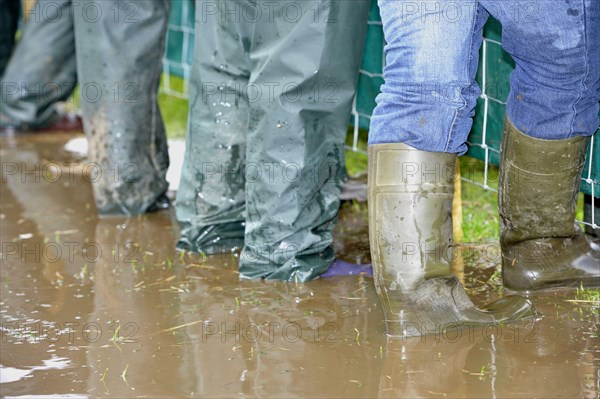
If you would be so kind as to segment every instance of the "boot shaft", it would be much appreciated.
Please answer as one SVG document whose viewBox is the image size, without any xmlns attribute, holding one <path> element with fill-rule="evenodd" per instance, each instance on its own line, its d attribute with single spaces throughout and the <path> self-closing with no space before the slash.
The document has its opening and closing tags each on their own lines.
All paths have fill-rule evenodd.
<svg viewBox="0 0 600 399">
<path fill-rule="evenodd" d="M 451 275 L 452 247 L 452 203 L 454 186 L 456 155 L 421 151 L 403 144 L 377 144 L 369 146 L 369 199 L 370 241 L 374 264 L 384 265 L 374 271 L 378 291 L 385 287 L 390 290 L 410 291 L 420 282 L 428 278 Z"/>
<path fill-rule="evenodd" d="M 479 309 L 470 300 L 458 278 L 450 273 L 453 256 L 452 204 L 454 187 L 456 155 L 421 151 L 403 144 L 376 144 L 369 147 L 369 230 L 375 285 L 383 306 L 387 335 L 404 337 L 431 334 L 443 334 L 447 331 L 488 325 L 534 316 L 534 312 L 530 302 L 518 297 L 506 298 L 489 305 L 487 309 Z"/>
<path fill-rule="evenodd" d="M 515 243 L 536 238 L 570 237 L 576 234 L 574 223 L 581 175 L 589 137 L 576 137 L 563 140 L 546 140 L 529 137 L 520 131 L 506 118 L 501 155 L 501 166 L 499 184 L 499 201 L 502 243 Z"/>
</svg>

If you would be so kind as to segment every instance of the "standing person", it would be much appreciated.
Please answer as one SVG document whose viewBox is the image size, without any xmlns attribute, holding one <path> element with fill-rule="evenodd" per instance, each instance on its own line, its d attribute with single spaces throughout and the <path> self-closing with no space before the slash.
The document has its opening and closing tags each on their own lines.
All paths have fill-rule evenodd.
<svg viewBox="0 0 600 399">
<path fill-rule="evenodd" d="M 84 124 L 84 130 L 89 144 L 88 159 L 98 167 L 92 177 L 96 205 L 101 215 L 134 215 L 168 207 L 166 173 L 169 163 L 165 131 L 157 100 L 170 6 L 170 0 L 157 0 L 105 1 L 84 0 L 73 3 L 77 68 L 81 93 L 81 108 Z"/>
<path fill-rule="evenodd" d="M 239 267 L 241 277 L 275 280 L 306 281 L 324 273 L 334 261 L 332 230 L 336 221 L 344 172 L 344 144 L 365 39 L 369 0 L 348 1 L 340 0 L 297 1 L 287 0 L 279 2 L 230 0 L 217 2 L 200 0 L 196 6 L 197 41 L 191 83 L 189 125 L 181 183 L 177 198 L 177 216 L 182 228 L 179 249 L 209 253 L 226 252 L 243 246 Z"/>
<path fill-rule="evenodd" d="M 113 2 L 88 0 L 73 2 L 69 0 L 39 0 L 24 33 L 24 47 L 18 49 L 4 77 L 18 83 L 19 87 L 47 85 L 58 88 L 56 96 L 37 93 L 30 97 L 25 89 L 16 91 L 13 96 L 7 96 L 7 107 L 3 107 L 2 116 L 10 121 L 27 120 L 36 127 L 36 123 L 46 124 L 55 117 L 54 102 L 69 97 L 78 77 L 84 129 L 88 142 L 91 177 L 97 209 L 100 215 L 133 215 L 168 208 L 166 172 L 169 164 L 165 131 L 157 100 L 170 6 L 169 0 L 138 0 Z"/>
<path fill-rule="evenodd" d="M 598 102 L 600 94 L 600 43 L 592 38 L 600 36 L 600 3 L 594 0 L 561 2 L 545 0 L 529 1 L 431 1 L 418 10 L 405 1 L 380 0 L 386 42 L 385 82 L 373 116 L 369 141 L 369 205 L 370 237 L 376 284 L 385 311 L 388 335 L 419 335 L 454 326 L 483 325 L 519 319 L 533 315 L 531 304 L 518 297 L 506 297 L 482 310 L 475 307 L 451 272 L 453 171 L 457 155 L 464 153 L 479 90 L 475 78 L 483 27 L 490 13 L 503 24 L 503 46 L 516 61 L 507 106 L 506 124 L 502 147 L 499 195 L 503 279 L 507 288 L 520 291 L 575 284 L 597 284 L 599 257 L 574 224 L 576 201 L 581 171 L 589 138 L 598 129 Z"/>
<path fill-rule="evenodd" d="M 81 130 L 81 123 L 78 118 L 60 113 L 56 106 L 56 102 L 65 101 L 72 95 L 77 82 L 77 72 L 75 52 L 75 43 L 71 0 L 37 0 L 32 12 L 24 26 L 22 35 L 6 68 L 5 73 L 1 74 L 0 93 L 0 129 L 37 130 Z M 18 12 L 12 21 L 16 24 L 18 17 Z M 1 5 L 8 0 L 0 0 Z"/>
<path fill-rule="evenodd" d="M 376 283 L 385 311 L 388 335 L 418 335 L 452 326 L 483 325 L 519 319 L 533 315 L 531 304 L 520 297 L 507 297 L 483 310 L 476 308 L 450 270 L 452 247 L 451 208 L 453 192 L 453 173 L 457 155 L 465 153 L 476 100 L 480 92 L 475 80 L 483 27 L 490 13 L 503 24 L 503 47 L 515 59 L 516 68 L 512 75 L 501 158 L 499 197 L 503 278 L 506 288 L 523 291 L 575 284 L 598 285 L 600 258 L 574 224 L 577 196 L 588 140 L 598 127 L 598 102 L 600 98 L 600 46 L 600 2 L 595 0 L 561 1 L 545 0 L 527 1 L 469 0 L 457 3 L 443 0 L 424 2 L 419 10 L 410 1 L 380 0 L 386 43 L 385 81 L 373 116 L 369 141 L 369 176 L 370 236 Z"/>
</svg>

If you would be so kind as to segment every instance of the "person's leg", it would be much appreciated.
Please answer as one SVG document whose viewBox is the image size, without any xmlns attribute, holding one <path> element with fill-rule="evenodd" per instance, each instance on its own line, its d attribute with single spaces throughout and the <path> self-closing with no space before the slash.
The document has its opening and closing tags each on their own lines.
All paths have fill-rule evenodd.
<svg viewBox="0 0 600 399">
<path fill-rule="evenodd" d="M 165 206 L 164 195 L 168 187 L 165 175 L 169 164 L 165 131 L 157 100 L 170 6 L 170 1 L 165 0 L 114 2 L 85 0 L 74 3 L 74 14 L 77 62 L 81 94 L 81 107 L 84 123 L 84 129 L 89 145 L 89 159 L 99 166 L 92 180 L 97 208 L 101 215 L 118 214 L 132 215 L 142 213 Z"/>
<path fill-rule="evenodd" d="M 600 40 L 596 40 L 600 34 L 600 2 L 593 0 L 572 0 L 563 2 L 552 0 L 520 0 L 504 1 L 482 0 L 482 4 L 501 22 L 503 31 L 503 47 L 515 61 L 515 69 L 510 78 L 511 89 L 507 101 L 507 115 L 512 124 L 523 133 L 536 139 L 557 140 L 593 135 L 599 127 L 600 73 Z"/>
<path fill-rule="evenodd" d="M 0 0 L 0 77 L 2 77 L 6 67 L 12 54 L 15 42 L 15 35 L 18 27 L 20 4 L 20 0 Z"/>
<path fill-rule="evenodd" d="M 507 115 L 502 147 L 499 195 L 503 273 L 504 285 L 515 290 L 530 290 L 569 285 L 600 286 L 600 252 L 591 246 L 575 223 L 575 218 L 581 173 L 588 150 L 589 138 L 598 128 L 598 103 L 600 99 L 600 27 L 600 2 L 593 0 L 576 0 L 561 2 L 547 0 L 500 2 L 485 0 L 484 4 L 503 25 L 503 46 L 515 60 L 516 67 L 511 77 L 511 89 L 507 103 Z"/>
<path fill-rule="evenodd" d="M 369 144 L 403 143 L 420 150 L 458 154 L 466 152 L 466 141 L 471 128 L 475 105 L 481 91 L 475 80 L 478 63 L 478 53 L 482 40 L 482 30 L 488 15 L 475 0 L 455 2 L 444 0 L 429 0 L 421 2 L 414 2 L 403 0 L 379 0 L 386 41 L 385 53 L 386 63 L 384 70 L 385 81 L 377 98 L 377 106 L 373 113 L 369 135 Z"/>
<path fill-rule="evenodd" d="M 64 101 L 70 97 L 77 82 L 77 71 L 75 53 L 75 43 L 71 0 L 38 0 L 24 27 L 22 36 L 16 47 L 1 80 L 0 117 L 0 127 L 23 127 L 35 129 L 50 125 L 60 119 L 55 106 L 55 102 Z"/>
<path fill-rule="evenodd" d="M 196 3 L 196 36 L 194 61 L 190 84 L 190 106 L 185 158 L 176 204 L 177 216 L 182 229 L 178 247 L 185 250 L 209 253 L 226 252 L 243 246 L 244 236 L 246 135 L 248 127 L 249 107 L 246 91 L 250 74 L 248 47 L 253 28 L 251 23 L 235 19 L 241 12 L 240 7 L 245 3 L 240 1 L 218 3 L 201 0 Z M 228 10 L 236 9 L 237 14 L 228 14 Z"/>
<path fill-rule="evenodd" d="M 384 72 L 385 83 L 374 112 L 369 141 L 369 229 L 375 284 L 384 309 L 387 333 L 394 336 L 413 336 L 433 333 L 443 334 L 446 330 L 493 324 L 534 316 L 532 304 L 521 297 L 508 297 L 492 303 L 484 310 L 478 309 L 467 296 L 459 279 L 452 274 L 453 248 L 452 208 L 456 154 L 464 152 L 466 139 L 472 123 L 473 108 L 479 91 L 474 81 L 483 26 L 488 16 L 476 1 L 435 1 L 416 3 L 408 1 L 380 0 L 386 45 L 387 65 Z"/>
<path fill-rule="evenodd" d="M 248 134 L 246 192 L 247 216 L 245 246 L 240 259 L 240 273 L 242 277 L 302 281 L 317 277 L 327 269 L 334 259 L 332 232 L 336 220 L 344 172 L 344 143 L 364 45 L 369 7 L 369 1 L 285 1 L 277 3 L 260 1 L 255 4 L 262 12 L 251 40 L 250 57 L 253 63 L 248 93 L 251 105 Z"/>
</svg>

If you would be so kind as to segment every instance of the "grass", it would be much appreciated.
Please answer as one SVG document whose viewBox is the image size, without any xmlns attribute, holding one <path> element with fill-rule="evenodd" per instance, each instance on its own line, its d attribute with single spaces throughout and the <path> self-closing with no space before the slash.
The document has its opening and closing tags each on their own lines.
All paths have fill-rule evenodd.
<svg viewBox="0 0 600 399">
<path fill-rule="evenodd" d="M 184 139 L 186 134 L 186 130 L 188 114 L 188 100 L 164 93 L 164 74 L 161 83 L 161 88 L 158 100 L 165 125 L 167 135 L 169 139 Z M 174 91 L 183 92 L 183 79 L 172 75 L 170 77 L 169 85 Z"/>
<path fill-rule="evenodd" d="M 366 155 L 360 152 L 346 151 L 346 168 L 349 175 L 354 176 L 358 175 L 367 171 L 368 163 L 368 159 Z M 367 145 L 368 131 L 361 129 L 360 128 L 357 146 L 360 150 L 365 151 L 367 150 Z M 353 140 L 354 128 L 350 126 L 347 132 L 346 146 L 351 147 L 353 146 Z"/>
<path fill-rule="evenodd" d="M 462 186 L 463 228 L 463 232 L 464 242 L 486 242 L 499 240 L 499 222 L 497 192 L 485 189 L 475 184 L 463 181 Z M 484 163 L 476 159 L 464 156 L 459 158 L 461 171 L 461 176 L 477 183 L 483 184 L 484 180 Z M 498 167 L 490 166 L 488 173 L 488 185 L 492 188 L 497 190 Z"/>
<path fill-rule="evenodd" d="M 568 301 L 577 304 L 576 310 L 579 316 L 579 320 L 583 322 L 588 322 L 590 327 L 584 333 L 591 338 L 598 339 L 598 319 L 600 316 L 600 290 L 591 288 L 585 288 L 581 287 L 576 290 L 573 300 Z"/>
<path fill-rule="evenodd" d="M 582 302 L 587 302 L 596 306 L 600 306 L 600 290 L 598 289 L 579 287 L 575 293 L 575 299 Z"/>
</svg>

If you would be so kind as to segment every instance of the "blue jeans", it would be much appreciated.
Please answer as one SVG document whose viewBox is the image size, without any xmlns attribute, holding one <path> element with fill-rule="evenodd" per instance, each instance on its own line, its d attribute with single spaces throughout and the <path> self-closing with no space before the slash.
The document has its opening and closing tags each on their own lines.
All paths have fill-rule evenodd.
<svg viewBox="0 0 600 399">
<path fill-rule="evenodd" d="M 598 103 L 600 99 L 600 0 L 385 0 L 379 0 L 386 42 L 386 66 L 384 70 L 385 81 L 372 118 L 369 144 L 388 143 L 404 143 L 421 150 L 462 154 L 466 151 L 466 140 L 471 128 L 474 109 L 480 90 L 475 80 L 484 24 L 491 14 L 503 25 L 503 48 L 515 59 L 516 67 L 510 78 L 511 89 L 507 101 L 507 113 L 510 120 L 520 130 L 531 137 L 554 140 L 592 135 L 599 126 Z"/>
</svg>

